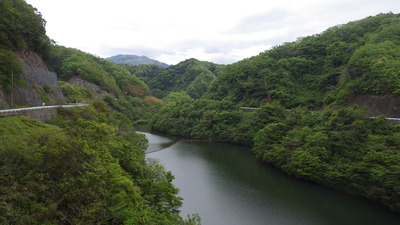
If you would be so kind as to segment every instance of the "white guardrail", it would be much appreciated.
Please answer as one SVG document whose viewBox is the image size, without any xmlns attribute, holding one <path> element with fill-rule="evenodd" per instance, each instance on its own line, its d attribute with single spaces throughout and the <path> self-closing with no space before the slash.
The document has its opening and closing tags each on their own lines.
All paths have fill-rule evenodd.
<svg viewBox="0 0 400 225">
<path fill-rule="evenodd" d="M 10 109 L 0 110 L 0 113 L 10 113 L 26 111 L 32 110 L 43 109 L 57 108 L 61 107 L 65 108 L 74 107 L 87 106 L 90 104 L 77 103 L 73 103 L 75 104 L 62 105 L 58 105 L 44 106 L 30 107 L 22 108 Z"/>
<path fill-rule="evenodd" d="M 385 119 L 389 120 L 400 121 L 400 118 L 389 118 L 385 117 Z M 369 118 L 375 119 L 379 118 L 377 117 L 371 117 Z"/>
</svg>

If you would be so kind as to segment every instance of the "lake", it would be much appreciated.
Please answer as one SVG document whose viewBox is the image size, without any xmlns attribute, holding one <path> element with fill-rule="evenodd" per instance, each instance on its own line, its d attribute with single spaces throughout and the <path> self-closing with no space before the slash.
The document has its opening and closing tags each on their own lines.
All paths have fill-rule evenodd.
<svg viewBox="0 0 400 225">
<path fill-rule="evenodd" d="M 180 196 L 184 198 L 180 214 L 184 217 L 189 214 L 198 213 L 204 225 L 325 225 L 396 225 L 400 224 L 400 214 L 395 213 L 378 204 L 363 198 L 346 194 L 321 185 L 296 179 L 257 161 L 252 154 L 249 147 L 224 143 L 210 142 L 183 142 L 161 151 L 148 154 L 148 158 L 158 159 L 164 167 L 175 175 L 174 185 L 180 189 Z M 144 133 L 149 141 L 149 146 L 147 151 L 151 151 L 169 146 L 182 138 L 158 134 Z"/>
</svg>

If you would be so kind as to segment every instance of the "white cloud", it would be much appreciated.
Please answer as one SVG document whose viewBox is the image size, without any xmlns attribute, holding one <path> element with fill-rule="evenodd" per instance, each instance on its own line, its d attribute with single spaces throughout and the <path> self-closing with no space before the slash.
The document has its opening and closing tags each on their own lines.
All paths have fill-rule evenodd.
<svg viewBox="0 0 400 225">
<path fill-rule="evenodd" d="M 216 1 L 210 0 L 197 1 L 179 0 L 150 0 L 142 1 L 120 0 L 25 0 L 40 11 L 47 22 L 48 35 L 61 45 L 77 48 L 102 57 L 106 57 L 118 54 L 133 54 L 144 55 L 171 64 L 175 64 L 188 58 L 193 58 L 227 64 L 255 55 L 274 45 L 278 45 L 288 41 L 294 41 L 298 37 L 319 33 L 332 26 L 374 15 L 391 11 L 395 13 L 399 12 L 398 0 L 383 0 L 379 1 L 365 0 L 305 0 L 301 1 L 287 0 L 274 1 L 256 0 L 236 1 L 220 0 Z"/>
</svg>

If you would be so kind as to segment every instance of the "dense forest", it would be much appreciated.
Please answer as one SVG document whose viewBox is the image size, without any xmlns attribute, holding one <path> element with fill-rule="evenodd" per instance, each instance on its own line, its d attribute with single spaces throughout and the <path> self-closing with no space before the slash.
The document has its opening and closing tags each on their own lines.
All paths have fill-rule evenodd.
<svg viewBox="0 0 400 225">
<path fill-rule="evenodd" d="M 78 77 L 93 84 L 98 85 L 100 89 L 106 93 L 102 98 L 114 109 L 125 114 L 132 120 L 138 120 L 143 117 L 148 108 L 155 104 L 163 102 L 161 100 L 153 96 L 147 84 L 130 73 L 124 66 L 112 63 L 108 61 L 76 49 L 67 48 L 62 46 L 51 45 L 49 52 L 49 58 L 47 62 L 49 69 L 57 73 L 63 87 L 63 92 L 68 102 L 83 101 L 92 99 L 96 96 L 86 87 L 69 84 L 68 81 L 74 77 Z"/>
<path fill-rule="evenodd" d="M 47 37 L 45 27 L 45 21 L 37 10 L 29 5 L 23 0 L 5 0 L 0 2 L 0 12 L 1 16 L 0 21 L 0 84 L 5 90 L 9 90 L 11 85 L 11 74 L 13 73 L 17 74 L 22 72 L 22 67 L 21 62 L 18 61 L 16 52 L 27 51 L 33 51 L 45 58 L 47 55 L 51 40 Z M 16 76 L 17 82 L 20 80 L 18 76 Z"/>
<path fill-rule="evenodd" d="M 131 66 L 127 65 L 129 71 L 147 84 L 148 84 L 151 89 L 154 96 L 161 98 L 165 97 L 168 93 L 184 91 L 190 96 L 195 99 L 199 99 L 207 91 L 210 84 L 216 77 L 218 73 L 223 66 L 209 62 L 201 61 L 192 58 L 181 62 L 175 65 L 165 69 L 154 65 L 147 65 Z"/>
<path fill-rule="evenodd" d="M 64 109 L 46 125 L 25 117 L 10 117 L 0 119 L 0 133 L 2 140 L 0 155 L 1 168 L 0 175 L 2 181 L 0 198 L 2 203 L 0 207 L 0 223 L 5 224 L 185 224 L 191 221 L 184 221 L 179 215 L 179 208 L 181 204 L 181 198 L 177 197 L 178 189 L 171 184 L 173 176 L 170 172 L 166 172 L 161 165 L 154 161 L 146 162 L 144 152 L 147 142 L 143 135 L 136 133 L 131 122 L 125 115 L 115 112 L 111 112 L 104 101 L 95 101 L 90 107 L 78 109 Z M 189 219 L 195 221 L 195 217 Z"/>
<path fill-rule="evenodd" d="M 178 195 L 179 190 L 172 185 L 173 175 L 154 160 L 146 160 L 144 152 L 147 146 L 147 141 L 144 136 L 135 132 L 132 121 L 143 117 L 145 111 L 161 101 L 151 95 L 149 87 L 123 67 L 75 49 L 54 45 L 46 35 L 45 22 L 38 11 L 23 0 L 5 0 L 0 2 L 0 85 L 6 91 L 10 88 L 11 73 L 16 73 L 15 79 L 24 76 L 19 55 L 24 52 L 32 52 L 41 56 L 51 70 L 57 72 L 64 95 L 68 102 L 89 102 L 91 106 L 74 109 L 60 109 L 58 115 L 44 124 L 23 116 L 0 118 L 0 224 L 198 224 L 200 219 L 196 214 L 185 220 L 179 215 L 182 200 Z M 74 76 L 100 88 L 106 95 L 99 97 L 90 88 L 69 83 Z"/>
<path fill-rule="evenodd" d="M 279 101 L 284 107 L 289 108 L 300 106 L 315 108 L 332 104 L 343 104 L 354 94 L 396 94 L 399 72 L 399 38 L 400 32 L 398 24 L 400 16 L 388 13 L 330 28 L 320 34 L 301 38 L 294 42 L 283 44 L 256 56 L 228 66 L 221 72 L 218 78 L 211 87 L 207 98 L 218 100 L 226 99 L 240 105 L 249 106 L 258 106 L 264 102 Z"/>
<path fill-rule="evenodd" d="M 321 33 L 277 46 L 258 55 L 221 68 L 207 90 L 200 99 L 192 98 L 184 88 L 171 92 L 163 99 L 165 104 L 150 118 L 153 129 L 172 134 L 198 138 L 204 138 L 253 146 L 253 151 L 259 160 L 277 167 L 299 178 L 327 185 L 351 193 L 364 196 L 382 203 L 394 210 L 400 211 L 399 180 L 400 157 L 398 137 L 399 127 L 365 109 L 349 104 L 353 98 L 361 95 L 394 97 L 398 95 L 398 84 L 400 80 L 400 15 L 387 13 L 330 28 Z M 260 109 L 251 112 L 245 112 L 239 107 L 255 107 Z M 370 116 L 378 116 L 376 120 Z"/>
<path fill-rule="evenodd" d="M 400 15 L 391 13 L 382 14 L 330 28 L 323 32 L 274 47 L 253 57 L 228 65 L 222 65 L 191 59 L 166 68 L 158 65 L 119 65 L 78 50 L 55 45 L 46 34 L 45 21 L 37 10 L 22 0 L 2 0 L 0 6 L 0 86 L 7 91 L 10 86 L 10 72 L 22 73 L 18 53 L 31 50 L 41 56 L 50 70 L 57 73 L 66 102 L 89 102 L 90 106 L 79 109 L 64 109 L 44 125 L 23 116 L 0 118 L 0 179 L 4 181 L 0 191 L 0 223 L 11 224 L 198 224 L 200 219 L 195 215 L 185 220 L 178 215 L 181 202 L 177 189 L 172 185 L 173 175 L 156 162 L 145 158 L 144 151 L 147 145 L 144 136 L 136 133 L 133 124 L 141 122 L 150 124 L 153 130 L 193 138 L 202 138 L 251 146 L 254 154 L 260 161 L 270 164 L 295 177 L 322 184 L 379 202 L 400 213 L 400 126 L 389 122 L 384 116 L 373 114 L 369 109 L 350 104 L 356 96 L 398 97 L 400 90 Z M 242 110 L 241 106 L 258 108 L 250 112 Z M 72 83 L 76 78 L 87 85 Z M 102 94 L 95 93 L 93 87 L 99 89 Z"/>
</svg>

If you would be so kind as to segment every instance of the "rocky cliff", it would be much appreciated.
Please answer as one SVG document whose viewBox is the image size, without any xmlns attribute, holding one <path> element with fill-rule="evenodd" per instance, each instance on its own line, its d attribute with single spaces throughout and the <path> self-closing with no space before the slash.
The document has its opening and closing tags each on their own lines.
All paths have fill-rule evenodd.
<svg viewBox="0 0 400 225">
<path fill-rule="evenodd" d="M 389 118 L 400 118 L 400 96 L 396 95 L 359 95 L 361 96 L 356 96 L 349 101 L 349 106 L 356 104 L 361 107 L 367 106 L 370 111 L 371 115 L 375 116 L 382 115 Z"/>
<path fill-rule="evenodd" d="M 11 105 L 36 106 L 34 105 L 53 104 L 64 103 L 64 97 L 61 90 L 58 85 L 57 74 L 48 70 L 41 57 L 32 52 L 22 52 L 18 54 L 18 58 L 22 65 L 23 69 L 22 74 L 17 74 L 19 82 L 14 82 L 12 90 L 7 92 L 2 88 L 0 86 L 0 108 L 11 107 Z"/>
<path fill-rule="evenodd" d="M 88 89 L 93 93 L 95 98 L 103 98 L 104 96 L 109 94 L 108 92 L 101 89 L 100 86 L 97 85 L 87 81 L 78 76 L 74 76 L 68 80 L 68 83 L 81 87 L 87 88 Z"/>
</svg>

